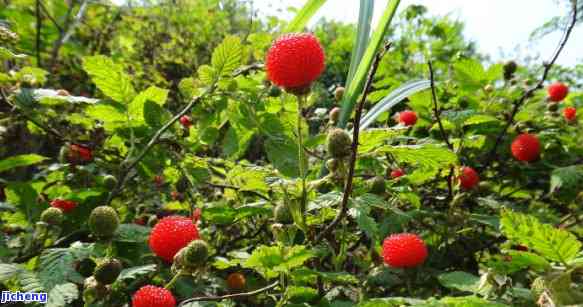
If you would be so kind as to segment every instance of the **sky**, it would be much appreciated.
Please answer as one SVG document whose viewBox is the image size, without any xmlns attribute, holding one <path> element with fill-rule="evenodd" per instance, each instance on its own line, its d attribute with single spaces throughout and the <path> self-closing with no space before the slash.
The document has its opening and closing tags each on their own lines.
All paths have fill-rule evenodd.
<svg viewBox="0 0 583 307">
<path fill-rule="evenodd" d="M 522 57 L 539 55 L 545 59 L 549 58 L 555 49 L 562 35 L 560 31 L 546 36 L 542 39 L 530 42 L 529 38 L 532 31 L 543 24 L 554 16 L 569 14 L 568 7 L 551 0 L 401 0 L 398 13 L 408 6 L 414 4 L 420 4 L 428 7 L 428 13 L 434 15 L 444 15 L 449 14 L 455 19 L 464 21 L 466 26 L 464 32 L 465 37 L 476 42 L 480 52 L 490 55 L 495 60 L 499 59 L 504 60 L 518 54 Z M 312 24 L 322 17 L 339 21 L 357 23 L 359 0 L 328 0 L 312 20 Z M 254 8 L 259 10 L 261 15 L 273 15 L 290 20 L 294 16 L 285 9 L 289 7 L 301 7 L 308 0 L 253 0 Z M 583 64 L 583 24 L 575 28 L 569 41 L 557 62 L 565 66 L 573 66 L 577 64 Z M 375 16 L 373 22 L 378 20 L 389 0 L 375 0 Z"/>
</svg>

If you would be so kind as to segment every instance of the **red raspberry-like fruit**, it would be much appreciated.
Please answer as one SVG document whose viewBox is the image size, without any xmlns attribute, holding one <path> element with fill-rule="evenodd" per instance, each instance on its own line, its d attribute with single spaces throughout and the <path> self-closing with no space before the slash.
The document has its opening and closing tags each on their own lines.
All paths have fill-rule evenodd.
<svg viewBox="0 0 583 307">
<path fill-rule="evenodd" d="M 132 307 L 176 307 L 176 300 L 171 292 L 167 289 L 150 285 L 146 285 L 141 288 L 133 295 L 132 300 Z"/>
<path fill-rule="evenodd" d="M 422 264 L 428 256 L 428 250 L 423 240 L 415 234 L 407 233 L 401 233 L 392 235 L 386 238 L 383 243 L 383 257 L 385 263 L 392 267 L 399 268 L 408 268 L 415 267 Z"/>
<path fill-rule="evenodd" d="M 92 160 L 92 153 L 91 149 L 85 146 L 77 144 L 71 144 L 69 150 L 69 159 L 73 162 L 80 161 L 84 162 L 88 162 Z"/>
<path fill-rule="evenodd" d="M 64 213 L 67 213 L 72 211 L 78 205 L 77 202 L 69 200 L 55 199 L 50 202 L 50 206 L 61 209 Z"/>
<path fill-rule="evenodd" d="M 161 187 L 164 183 L 164 179 L 161 175 L 158 175 L 154 176 L 154 182 L 157 187 Z"/>
<path fill-rule="evenodd" d="M 185 128 L 189 128 L 192 124 L 192 121 L 190 117 L 186 115 L 182 115 L 184 116 L 180 117 L 180 122 Z"/>
<path fill-rule="evenodd" d="M 284 35 L 278 38 L 272 45 L 268 51 L 266 61 L 266 69 L 267 75 L 270 81 L 292 93 L 297 92 L 305 92 L 305 89 L 310 87 L 311 83 L 317 79 L 323 71 L 325 67 L 325 57 L 323 49 L 318 40 L 313 34 L 307 33 L 295 33 Z"/>
<path fill-rule="evenodd" d="M 460 170 L 459 180 L 460 184 L 464 189 L 468 190 L 473 188 L 478 185 L 480 179 L 478 174 L 473 168 L 469 167 L 462 167 L 461 172 Z"/>
<path fill-rule="evenodd" d="M 568 107 L 563 110 L 563 112 L 564 118 L 569 122 L 574 121 L 576 118 L 576 108 L 572 107 Z"/>
<path fill-rule="evenodd" d="M 553 102 L 559 102 L 563 100 L 567 97 L 569 91 L 568 87 L 565 84 L 558 82 L 555 83 L 550 85 L 547 90 L 548 94 L 549 100 Z"/>
<path fill-rule="evenodd" d="M 520 135 L 515 138 L 511 145 L 511 150 L 512 154 L 517 160 L 522 161 L 530 162 L 538 159 L 540 154 L 540 143 L 537 136 L 525 133 Z"/>
<path fill-rule="evenodd" d="M 395 179 L 405 175 L 406 174 L 404 170 L 400 168 L 398 169 L 396 169 L 392 170 L 390 174 L 391 178 Z"/>
<path fill-rule="evenodd" d="M 178 216 L 170 216 L 162 219 L 155 225 L 151 232 L 149 239 L 149 245 L 151 250 L 158 256 L 168 262 L 173 262 L 174 257 L 178 251 L 187 245 L 192 241 L 199 238 L 198 230 L 196 226 L 190 218 Z"/>
<path fill-rule="evenodd" d="M 405 125 L 406 126 L 411 126 L 415 124 L 417 120 L 417 116 L 416 112 L 412 111 L 404 111 L 399 113 L 399 122 Z"/>
</svg>

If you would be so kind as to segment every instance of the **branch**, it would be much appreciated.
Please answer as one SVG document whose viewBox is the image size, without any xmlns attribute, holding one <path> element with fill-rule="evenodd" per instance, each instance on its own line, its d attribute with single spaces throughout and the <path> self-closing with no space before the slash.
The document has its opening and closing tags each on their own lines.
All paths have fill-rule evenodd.
<svg viewBox="0 0 583 307">
<path fill-rule="evenodd" d="M 38 3 L 44 14 L 53 24 L 57 29 L 59 32 L 63 32 L 63 30 L 61 27 L 50 13 L 44 4 L 42 0 L 39 0 Z"/>
<path fill-rule="evenodd" d="M 351 153 L 348 177 L 345 186 L 340 210 L 334 219 L 316 238 L 316 242 L 320 241 L 324 237 L 344 218 L 348 210 L 348 203 L 352 190 L 358 147 L 360 125 L 360 121 L 364 105 L 365 105 L 366 99 L 372 86 L 373 80 L 381 60 L 392 44 L 388 42 L 381 51 L 376 55 L 367 79 L 362 97 L 357 107 L 353 122 L 353 138 L 351 148 Z"/>
<path fill-rule="evenodd" d="M 57 62 L 60 50 L 63 44 L 67 42 L 67 41 L 73 33 L 74 29 L 79 23 L 85 14 L 86 8 L 88 4 L 88 0 L 83 0 L 73 22 L 71 22 L 70 17 L 74 8 L 75 4 L 71 3 L 67 11 L 63 28 L 59 32 L 58 39 L 54 42 L 53 47 L 51 53 L 51 59 L 49 69 L 53 72 Z"/>
<path fill-rule="evenodd" d="M 440 117 L 441 111 L 438 106 L 438 102 L 435 85 L 433 68 L 431 60 L 428 60 L 428 66 L 430 75 L 431 93 L 432 93 L 433 109 L 434 115 L 438 124 L 442 137 L 449 149 L 453 151 L 453 145 L 449 141 L 448 135 L 447 135 L 443 125 Z"/>
<path fill-rule="evenodd" d="M 531 88 L 526 91 L 519 99 L 515 101 L 510 115 L 504 128 L 497 137 L 494 145 L 482 167 L 483 170 L 488 167 L 496 157 L 496 152 L 509 129 L 514 122 L 514 119 L 520 108 L 530 96 L 531 97 L 538 90 L 543 88 L 543 85 L 552 67 L 555 63 L 567 42 L 577 21 L 577 16 L 578 12 L 577 7 L 577 0 L 572 0 L 572 19 L 549 62 L 547 63 L 543 63 L 544 69 L 543 74 L 539 81 Z"/>
<path fill-rule="evenodd" d="M 186 106 L 155 133 L 140 154 L 126 167 L 122 167 L 122 171 L 119 177 L 117 186 L 113 189 L 108 198 L 105 205 L 109 205 L 112 200 L 123 188 L 128 178 L 129 174 L 146 155 L 151 149 L 158 141 L 164 132 L 167 130 L 184 115 L 190 111 L 195 104 L 208 94 L 211 94 L 214 90 L 214 86 L 209 87 L 202 93 L 192 99 L 187 106 Z"/>
<path fill-rule="evenodd" d="M 274 288 L 280 283 L 275 281 L 273 284 L 267 286 L 253 291 L 241 293 L 231 294 L 220 296 L 215 296 L 199 297 L 188 299 L 180 303 L 177 307 L 180 307 L 192 302 L 203 301 L 219 301 L 227 299 L 231 299 L 244 297 L 248 297 L 256 295 Z"/>
<path fill-rule="evenodd" d="M 40 0 L 36 0 L 35 10 L 36 20 L 35 44 L 37 64 L 38 67 L 41 67 L 41 38 L 42 20 L 41 11 Z"/>
<path fill-rule="evenodd" d="M 64 142 L 68 141 L 67 140 L 59 131 L 52 127 L 43 125 L 32 116 L 28 114 L 25 110 L 21 110 L 21 114 L 29 121 L 31 122 L 42 130 L 54 136 L 58 139 Z M 10 106 L 14 108 L 19 108 L 14 105 L 10 103 L 6 95 L 2 89 L 0 89 L 0 96 L 5 103 Z"/>
</svg>

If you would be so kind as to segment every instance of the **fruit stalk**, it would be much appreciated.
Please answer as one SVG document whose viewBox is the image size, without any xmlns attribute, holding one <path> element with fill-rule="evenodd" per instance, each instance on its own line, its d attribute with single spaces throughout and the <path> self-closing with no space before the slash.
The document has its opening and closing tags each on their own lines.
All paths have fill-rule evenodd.
<svg viewBox="0 0 583 307">
<path fill-rule="evenodd" d="M 305 163 L 304 165 L 305 155 L 303 142 L 302 125 L 302 109 L 306 95 L 297 96 L 298 103 L 297 110 L 297 128 L 298 150 L 299 175 L 301 179 L 302 183 L 301 200 L 300 205 L 302 217 L 303 221 L 305 218 L 305 212 L 307 197 L 306 184 Z"/>
</svg>

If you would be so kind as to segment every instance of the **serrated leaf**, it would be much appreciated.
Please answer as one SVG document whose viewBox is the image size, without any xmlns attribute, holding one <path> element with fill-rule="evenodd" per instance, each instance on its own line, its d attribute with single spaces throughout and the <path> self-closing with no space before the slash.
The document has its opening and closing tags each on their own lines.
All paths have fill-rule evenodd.
<svg viewBox="0 0 583 307">
<path fill-rule="evenodd" d="M 151 229 L 150 227 L 134 224 L 121 224 L 115 234 L 113 240 L 118 242 L 122 242 L 139 243 L 147 242 Z"/>
<path fill-rule="evenodd" d="M 289 247 L 279 246 L 268 246 L 262 245 L 255 249 L 249 258 L 243 263 L 243 267 L 250 268 L 255 270 L 268 279 L 276 277 L 280 273 L 288 272 L 292 269 L 303 265 L 305 261 L 313 257 L 314 257 L 313 253 L 306 249 L 306 247 L 301 245 Z"/>
<path fill-rule="evenodd" d="M 106 102 L 102 102 L 95 105 L 90 106 L 85 110 L 85 114 L 92 119 L 102 121 L 105 129 L 105 130 L 110 132 L 120 127 L 125 127 L 127 122 L 127 117 L 124 110 L 117 105 Z"/>
<path fill-rule="evenodd" d="M 318 296 L 318 291 L 314 288 L 295 286 L 290 286 L 286 288 L 285 296 L 292 302 L 297 303 L 308 303 L 317 298 Z"/>
<path fill-rule="evenodd" d="M 389 153 L 393 155 L 397 161 L 409 163 L 415 167 L 434 169 L 444 168 L 457 163 L 457 156 L 451 151 L 444 146 L 433 144 L 426 144 L 424 145 L 412 145 L 390 146 L 385 146 L 377 150 L 378 152 Z"/>
<path fill-rule="evenodd" d="M 558 168 L 552 171 L 550 183 L 550 192 L 563 201 L 570 202 L 575 200 L 580 192 L 583 191 L 583 165 L 573 165 L 568 167 Z"/>
<path fill-rule="evenodd" d="M 478 293 L 485 293 L 487 289 L 483 288 L 480 288 L 481 281 L 480 277 L 464 272 L 460 271 L 451 272 L 442 274 L 437 277 L 441 285 L 448 288 L 467 292 Z"/>
<path fill-rule="evenodd" d="M 66 284 L 61 284 L 54 287 L 48 294 L 48 300 L 46 304 L 47 307 L 62 307 L 66 306 L 73 301 L 79 297 L 79 291 L 76 285 L 72 283 L 64 283 Z"/>
<path fill-rule="evenodd" d="M 457 81 L 461 84 L 463 88 L 469 89 L 477 89 L 481 88 L 484 84 L 487 76 L 485 71 L 482 65 L 478 60 L 472 59 L 464 59 L 453 64 L 454 72 L 454 76 Z"/>
<path fill-rule="evenodd" d="M 134 267 L 129 268 L 122 270 L 117 280 L 120 281 L 124 281 L 133 280 L 138 278 L 144 275 L 157 271 L 157 266 L 154 264 L 147 264 L 149 265 L 145 265 Z"/>
<path fill-rule="evenodd" d="M 241 65 L 242 57 L 242 47 L 240 38 L 236 36 L 227 36 L 215 49 L 213 52 L 211 62 L 212 67 L 215 73 L 215 77 L 218 78 L 230 77 L 233 72 Z"/>
<path fill-rule="evenodd" d="M 74 263 L 77 261 L 88 257 L 92 254 L 93 244 L 84 244 L 77 242 L 72 245 L 68 248 L 56 248 L 45 250 L 40 257 L 40 271 L 38 272 L 38 276 L 44 288 L 49 291 L 55 286 L 64 282 L 82 283 L 84 279 L 74 268 Z"/>
<path fill-rule="evenodd" d="M 372 151 L 376 148 L 380 147 L 391 141 L 391 139 L 402 134 L 405 129 L 388 129 L 384 128 L 382 129 L 371 129 L 365 130 L 360 133 L 359 140 L 359 148 L 358 146 L 359 155 L 367 153 Z"/>
<path fill-rule="evenodd" d="M 27 66 L 22 68 L 16 73 L 15 78 L 20 81 L 34 84 L 38 84 L 40 85 L 46 83 L 47 79 L 48 72 L 40 68 Z"/>
<path fill-rule="evenodd" d="M 12 264 L 0 263 L 0 282 L 5 282 L 10 279 L 18 275 L 22 269 L 21 268 L 21 267 L 15 264 Z"/>
<path fill-rule="evenodd" d="M 35 154 L 27 154 L 23 155 L 20 155 L 7 158 L 0 161 L 0 172 L 3 172 L 13 168 L 26 166 L 38 163 L 48 159 L 48 158 Z"/>
<path fill-rule="evenodd" d="M 227 175 L 227 179 L 235 186 L 239 187 L 239 191 L 248 191 L 267 192 L 269 191 L 269 187 L 266 182 L 266 177 L 270 174 L 266 170 L 258 167 L 245 167 L 238 165 L 229 171 Z"/>
<path fill-rule="evenodd" d="M 129 115 L 132 122 L 137 121 L 138 123 L 142 123 L 146 121 L 145 117 L 152 116 L 152 114 L 145 115 L 145 106 L 148 101 L 153 102 L 160 106 L 164 105 L 167 99 L 168 94 L 168 90 L 163 89 L 153 86 L 152 86 L 147 89 L 136 96 L 129 105 L 128 108 Z M 152 110 L 152 112 L 156 112 L 158 110 Z"/>
<path fill-rule="evenodd" d="M 121 65 L 114 63 L 112 59 L 102 55 L 96 55 L 83 58 L 83 68 L 91 78 L 96 85 L 103 93 L 105 95 L 118 102 L 128 103 L 134 99 L 135 95 L 135 90 L 131 83 L 131 78 L 126 74 Z"/>
<path fill-rule="evenodd" d="M 18 54 L 14 53 L 8 49 L 4 47 L 0 47 L 0 60 L 20 59 L 27 57 L 25 54 Z"/>
<path fill-rule="evenodd" d="M 526 246 L 535 251 L 547 259 L 552 261 L 566 263 L 575 258 L 581 249 L 581 242 L 572 234 L 565 230 L 554 228 L 552 225 L 540 223 L 535 217 L 510 211 L 503 211 L 501 218 L 501 230 L 508 239 Z"/>
<path fill-rule="evenodd" d="M 370 216 L 371 208 L 375 203 L 379 202 L 383 203 L 384 201 L 380 198 L 374 195 L 370 194 L 365 194 L 357 198 L 353 202 L 353 207 L 348 211 L 349 215 L 353 217 L 356 221 L 360 229 L 365 232 L 368 237 L 373 241 L 379 238 L 379 228 L 374 218 Z"/>
</svg>

